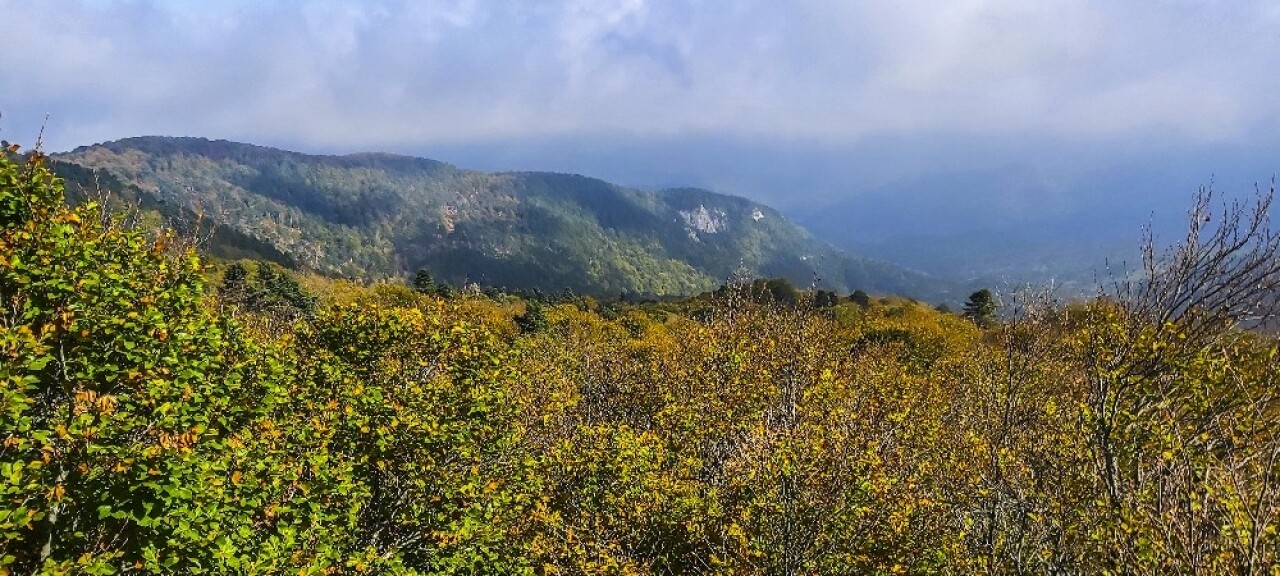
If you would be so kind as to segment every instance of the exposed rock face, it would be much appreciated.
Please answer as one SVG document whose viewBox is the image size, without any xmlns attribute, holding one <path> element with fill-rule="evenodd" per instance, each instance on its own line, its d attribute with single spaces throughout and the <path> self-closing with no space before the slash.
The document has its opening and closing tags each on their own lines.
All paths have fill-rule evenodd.
<svg viewBox="0 0 1280 576">
<path fill-rule="evenodd" d="M 680 211 L 679 212 L 690 232 L 695 232 L 712 234 L 724 231 L 728 228 L 727 214 L 723 211 L 718 209 L 709 210 L 702 204 L 696 210 Z"/>
</svg>

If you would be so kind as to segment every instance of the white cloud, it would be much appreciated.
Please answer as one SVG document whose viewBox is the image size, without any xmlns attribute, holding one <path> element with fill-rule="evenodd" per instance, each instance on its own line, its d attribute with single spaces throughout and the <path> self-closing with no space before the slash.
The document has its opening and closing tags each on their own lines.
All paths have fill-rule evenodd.
<svg viewBox="0 0 1280 576">
<path fill-rule="evenodd" d="M 971 0 L 832 3 L 826 1 L 578 0 L 538 3 L 464 0 L 193 3 L 0 0 L 0 34 L 12 52 L 0 62 L 0 128 L 21 134 L 52 112 L 51 144 L 60 147 L 141 133 L 200 134 L 335 148 L 401 148 L 423 144 L 604 133 L 673 136 L 710 133 L 842 143 L 939 133 L 985 136 L 1040 134 L 1047 138 L 1103 141 L 1157 132 L 1193 142 L 1247 139 L 1258 125 L 1274 125 L 1280 105 L 1272 96 L 1280 86 L 1280 36 L 1272 33 L 1280 11 L 1276 2 L 1157 2 Z"/>
</svg>

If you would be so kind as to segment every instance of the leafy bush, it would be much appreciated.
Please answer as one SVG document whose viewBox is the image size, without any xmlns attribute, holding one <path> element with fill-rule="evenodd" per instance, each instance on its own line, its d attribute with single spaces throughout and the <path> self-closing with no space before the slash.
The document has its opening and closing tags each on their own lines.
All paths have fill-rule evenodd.
<svg viewBox="0 0 1280 576">
<path fill-rule="evenodd" d="M 193 249 L 170 233 L 133 229 L 89 201 L 70 208 L 39 154 L 24 163 L 0 160 L 0 485 L 0 574 L 141 573 L 618 574 L 667 573 L 772 574 L 1052 574 L 1273 573 L 1280 562 L 1280 340 L 1246 328 L 1275 318 L 1280 242 L 1265 228 L 1222 217 L 1228 232 L 1198 234 L 1129 290 L 1064 307 L 1042 294 L 1013 297 L 997 322 L 976 323 L 909 300 L 860 296 L 843 304 L 824 292 L 816 309 L 787 283 L 761 280 L 691 300 L 605 306 L 584 298 L 550 301 L 464 292 L 446 300 L 399 285 L 306 281 L 259 262 L 227 266 L 217 300 L 206 295 L 207 268 Z"/>
</svg>

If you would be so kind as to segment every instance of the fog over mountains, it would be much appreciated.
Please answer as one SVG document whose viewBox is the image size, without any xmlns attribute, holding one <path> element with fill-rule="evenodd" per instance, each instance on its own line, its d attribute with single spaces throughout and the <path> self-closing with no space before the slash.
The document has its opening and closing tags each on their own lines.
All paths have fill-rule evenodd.
<svg viewBox="0 0 1280 576">
<path fill-rule="evenodd" d="M 1190 199 L 1199 187 L 1211 186 L 1225 199 L 1252 194 L 1256 186 L 1269 187 L 1278 156 L 1243 145 L 1221 144 L 1192 147 L 1170 145 L 1167 139 L 1153 137 L 1117 154 L 1080 145 L 1038 149 L 1032 159 L 1016 162 L 1018 145 L 956 139 L 931 142 L 887 141 L 867 146 L 824 147 L 811 143 L 704 137 L 691 143 L 619 137 L 589 140 L 586 145 L 560 140 L 433 148 L 433 155 L 489 170 L 511 167 L 558 170 L 582 168 L 601 177 L 645 188 L 659 188 L 679 183 L 742 195 L 773 205 L 823 240 L 844 248 L 942 276 L 989 285 L 1055 282 L 1067 285 L 1067 293 L 1089 290 L 1096 276 L 1134 261 L 1144 227 L 1150 226 L 1160 238 L 1172 241 L 1182 232 Z"/>
<path fill-rule="evenodd" d="M 687 186 L 740 195 L 781 210 L 823 240 L 930 272 L 986 281 L 1063 278 L 1073 281 L 1136 244 L 1142 225 L 1178 222 L 1195 187 L 1212 183 L 1225 194 L 1244 194 L 1280 169 L 1280 48 L 1280 8 L 1270 1 L 1168 0 L 1138 4 L 1075 0 L 1046 4 L 996 0 L 875 3 L 611 0 L 590 3 L 416 2 L 127 2 L 64 0 L 38 4 L 0 0 L 0 33 L 20 56 L 0 61 L 0 137 L 30 144 L 41 131 L 51 152 L 142 134 L 198 135 L 320 154 L 373 150 L 437 159 L 481 171 L 529 170 L 585 174 L 643 190 Z"/>
</svg>

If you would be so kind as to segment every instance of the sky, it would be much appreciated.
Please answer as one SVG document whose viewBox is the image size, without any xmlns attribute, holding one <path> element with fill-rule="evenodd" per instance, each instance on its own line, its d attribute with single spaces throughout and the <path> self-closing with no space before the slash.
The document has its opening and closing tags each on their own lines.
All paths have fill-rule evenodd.
<svg viewBox="0 0 1280 576">
<path fill-rule="evenodd" d="M 571 171 L 636 186 L 696 185 L 772 203 L 816 228 L 847 232 L 856 241 L 884 240 L 898 234 L 949 233 L 1031 226 L 1038 222 L 1123 221 L 1157 212 L 1176 215 L 1201 183 L 1239 191 L 1269 180 L 1280 163 L 1280 2 L 1240 0 L 891 0 L 520 0 L 292 1 L 0 0 L 0 138 L 30 143 L 43 125 L 45 149 L 56 151 L 134 135 L 187 135 L 243 141 L 309 152 L 387 151 L 432 157 L 471 168 Z"/>
</svg>

